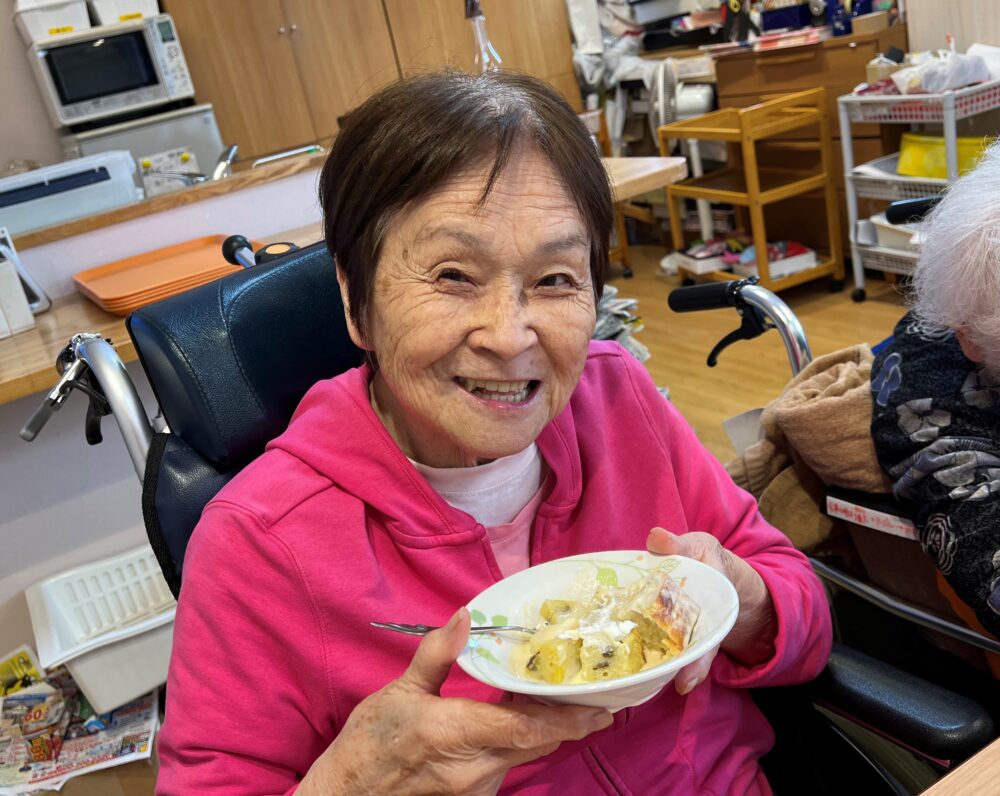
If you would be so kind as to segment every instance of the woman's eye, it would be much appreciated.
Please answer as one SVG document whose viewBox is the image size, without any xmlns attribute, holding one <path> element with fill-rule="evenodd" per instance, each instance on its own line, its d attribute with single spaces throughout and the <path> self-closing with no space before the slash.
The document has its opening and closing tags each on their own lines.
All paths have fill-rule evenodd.
<svg viewBox="0 0 1000 796">
<path fill-rule="evenodd" d="M 552 274 L 541 279 L 539 283 L 539 287 L 565 287 L 571 285 L 572 283 L 568 276 L 564 274 Z"/>
<path fill-rule="evenodd" d="M 448 269 L 440 273 L 438 278 L 449 281 L 468 282 L 468 278 L 462 273 L 456 270 Z"/>
</svg>

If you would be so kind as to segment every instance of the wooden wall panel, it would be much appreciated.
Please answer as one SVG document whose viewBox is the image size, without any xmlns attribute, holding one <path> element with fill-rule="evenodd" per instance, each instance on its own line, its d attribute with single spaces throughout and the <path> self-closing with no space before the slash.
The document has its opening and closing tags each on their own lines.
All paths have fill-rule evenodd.
<svg viewBox="0 0 1000 796">
<path fill-rule="evenodd" d="M 164 0 L 164 10 L 173 16 L 192 76 L 198 102 L 212 102 L 224 142 L 240 144 L 240 160 L 314 141 L 316 137 L 288 33 L 278 32 L 286 26 L 282 6 L 274 0 Z M 199 164 L 209 171 L 213 164 Z"/>
<path fill-rule="evenodd" d="M 556 86 L 577 110 L 581 110 L 581 100 L 573 73 L 571 35 L 564 0 L 483 0 L 482 6 L 491 40 L 501 57 L 504 68 L 526 72 L 549 81 Z M 384 0 L 403 75 L 448 66 L 469 71 L 474 67 L 475 43 L 470 24 L 464 17 L 461 4 L 454 0 Z"/>
<path fill-rule="evenodd" d="M 317 137 L 322 139 L 334 135 L 338 128 L 337 119 L 385 85 L 400 78 L 381 0 L 282 0 L 303 87 Z"/>
</svg>

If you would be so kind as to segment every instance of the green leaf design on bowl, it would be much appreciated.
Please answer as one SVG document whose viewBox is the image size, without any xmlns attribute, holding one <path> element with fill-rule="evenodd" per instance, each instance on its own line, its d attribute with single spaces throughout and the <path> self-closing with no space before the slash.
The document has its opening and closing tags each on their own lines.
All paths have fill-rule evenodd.
<svg viewBox="0 0 1000 796">
<path fill-rule="evenodd" d="M 609 567 L 602 567 L 598 569 L 597 576 L 597 580 L 600 584 L 611 587 L 617 587 L 619 584 L 617 572 L 613 569 Z"/>
<path fill-rule="evenodd" d="M 498 666 L 501 665 L 500 660 L 488 649 L 478 645 L 475 649 L 475 654 Z"/>
<path fill-rule="evenodd" d="M 486 625 L 486 616 L 482 612 L 477 609 L 473 609 L 470 613 L 472 621 L 476 625 Z"/>
<path fill-rule="evenodd" d="M 491 626 L 504 626 L 509 624 L 508 619 L 505 615 L 497 614 L 491 618 Z"/>
</svg>

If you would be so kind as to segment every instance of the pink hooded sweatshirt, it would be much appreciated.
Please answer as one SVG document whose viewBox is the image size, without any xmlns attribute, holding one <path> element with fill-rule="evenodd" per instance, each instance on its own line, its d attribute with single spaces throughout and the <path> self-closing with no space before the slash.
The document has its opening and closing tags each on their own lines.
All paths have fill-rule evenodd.
<svg viewBox="0 0 1000 796">
<path fill-rule="evenodd" d="M 366 366 L 313 386 L 285 431 L 208 505 L 187 551 L 169 676 L 166 720 L 159 742 L 158 794 L 288 794 L 334 738 L 357 703 L 405 671 L 418 640 L 370 628 L 370 619 L 443 625 L 457 608 L 502 577 L 483 528 L 469 515 L 448 505 L 413 468 L 374 413 L 367 398 L 370 373 Z M 555 481 L 532 526 L 531 563 L 609 549 L 643 549 L 648 530 L 658 525 L 674 532 L 707 531 L 758 570 L 771 593 L 778 622 L 774 659 L 748 669 L 720 653 L 707 681 L 682 698 L 670 687 L 641 707 L 620 711 L 610 728 L 509 772 L 500 793 L 539 794 L 770 794 L 756 760 L 772 746 L 773 733 L 744 689 L 802 682 L 820 673 L 830 652 L 831 627 L 825 595 L 805 558 L 759 515 L 753 497 L 737 488 L 668 401 L 657 392 L 646 370 L 616 343 L 592 343 L 584 373 L 567 407 L 536 440 Z M 442 694 L 497 702 L 504 695 L 453 668 Z"/>
</svg>

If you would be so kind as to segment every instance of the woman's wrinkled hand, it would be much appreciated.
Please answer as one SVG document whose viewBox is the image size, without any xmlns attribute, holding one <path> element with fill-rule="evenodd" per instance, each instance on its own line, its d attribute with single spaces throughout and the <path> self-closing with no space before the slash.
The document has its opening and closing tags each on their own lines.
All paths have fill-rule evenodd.
<svg viewBox="0 0 1000 796">
<path fill-rule="evenodd" d="M 471 621 L 467 609 L 460 609 L 445 627 L 424 637 L 408 669 L 401 677 L 359 703 L 332 744 L 316 762 L 298 789 L 297 794 L 495 794 L 509 768 L 552 753 L 563 741 L 579 740 L 612 724 L 612 715 L 605 710 L 570 706 L 551 707 L 538 704 L 492 704 L 457 698 L 443 698 L 438 695 L 451 667 L 465 645 Z"/>
<path fill-rule="evenodd" d="M 652 528 L 647 539 L 647 549 L 654 553 L 668 555 L 680 555 L 697 560 L 714 568 L 726 576 L 733 584 L 739 597 L 740 611 L 734 627 L 721 645 L 722 651 L 739 662 L 750 665 L 764 662 L 774 654 L 774 640 L 777 626 L 772 599 L 760 574 L 744 560 L 722 546 L 713 535 L 701 532 L 690 532 L 678 536 L 662 528 Z M 715 647 L 704 656 L 680 670 L 673 682 L 678 693 L 685 694 L 707 678 L 712 662 L 721 647 Z"/>
</svg>

